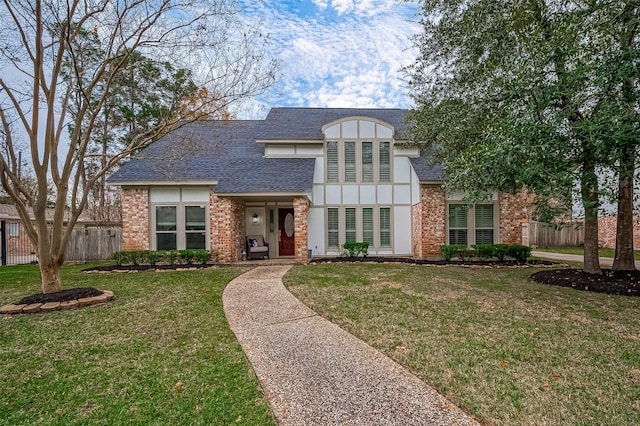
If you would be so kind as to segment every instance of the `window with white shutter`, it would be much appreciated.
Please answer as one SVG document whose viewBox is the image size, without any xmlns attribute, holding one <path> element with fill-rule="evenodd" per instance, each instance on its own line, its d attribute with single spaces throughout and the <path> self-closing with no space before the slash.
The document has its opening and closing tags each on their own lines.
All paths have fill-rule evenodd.
<svg viewBox="0 0 640 426">
<path fill-rule="evenodd" d="M 463 204 L 449 204 L 449 244 L 468 244 L 468 240 L 467 236 L 468 232 L 468 206 Z"/>
<path fill-rule="evenodd" d="M 379 142 L 379 182 L 390 182 L 391 178 L 390 173 L 390 142 Z"/>
<path fill-rule="evenodd" d="M 345 208 L 345 242 L 356 242 L 356 208 Z"/>
<path fill-rule="evenodd" d="M 380 247 L 391 247 L 391 229 L 390 208 L 380 208 L 379 213 L 380 217 L 379 218 L 380 227 L 379 225 Z"/>
<path fill-rule="evenodd" d="M 493 205 L 485 204 L 483 205 L 475 205 L 475 244 L 493 244 L 494 240 L 494 228 Z"/>
<path fill-rule="evenodd" d="M 374 247 L 374 227 L 373 212 L 373 208 L 362 208 L 362 222 L 363 236 L 362 240 L 369 243 L 370 247 Z"/>
<path fill-rule="evenodd" d="M 339 248 L 339 208 L 327 208 L 327 219 L 328 241 L 328 248 Z"/>
<path fill-rule="evenodd" d="M 362 182 L 373 182 L 373 146 L 372 142 L 362 142 Z"/>
<path fill-rule="evenodd" d="M 328 141 L 327 144 L 327 182 L 338 182 L 339 175 L 338 162 L 338 141 Z"/>
<path fill-rule="evenodd" d="M 344 156 L 345 160 L 344 179 L 345 182 L 356 182 L 356 145 L 355 141 L 344 141 Z"/>
</svg>

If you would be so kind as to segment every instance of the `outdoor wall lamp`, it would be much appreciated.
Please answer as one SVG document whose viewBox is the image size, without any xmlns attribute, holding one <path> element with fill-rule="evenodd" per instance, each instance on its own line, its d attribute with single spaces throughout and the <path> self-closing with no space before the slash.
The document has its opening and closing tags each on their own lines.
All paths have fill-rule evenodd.
<svg viewBox="0 0 640 426">
<path fill-rule="evenodd" d="M 258 215 L 254 213 L 252 217 L 252 223 L 254 224 L 258 224 L 259 220 L 259 219 Z"/>
</svg>

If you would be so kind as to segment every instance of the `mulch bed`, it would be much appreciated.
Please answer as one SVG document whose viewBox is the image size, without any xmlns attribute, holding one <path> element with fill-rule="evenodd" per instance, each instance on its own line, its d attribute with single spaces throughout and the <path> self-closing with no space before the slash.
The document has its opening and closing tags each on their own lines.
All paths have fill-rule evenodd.
<svg viewBox="0 0 640 426">
<path fill-rule="evenodd" d="M 15 305 L 56 302 L 62 302 L 103 295 L 103 292 L 94 288 L 88 287 L 84 288 L 77 288 L 65 289 L 61 291 L 47 294 L 39 293 L 28 296 L 15 303 Z"/>
<path fill-rule="evenodd" d="M 506 260 L 502 261 L 494 260 L 472 260 L 464 261 L 452 260 L 448 261 L 444 260 L 439 260 L 419 259 L 400 257 L 377 257 L 345 257 L 323 258 L 313 258 L 308 263 L 352 263 L 356 262 L 375 263 L 399 263 L 425 265 L 444 266 L 487 266 L 498 267 L 521 266 L 542 266 L 557 265 L 557 262 L 542 260 L 530 260 L 524 263 L 518 262 L 514 260 Z"/>
<path fill-rule="evenodd" d="M 587 273 L 580 269 L 556 269 L 540 271 L 535 273 L 531 276 L 533 281 L 543 284 L 573 288 L 579 290 L 617 295 L 634 296 L 640 296 L 640 271 L 615 271 L 608 269 L 604 269 L 602 275 L 591 274 Z"/>
<path fill-rule="evenodd" d="M 222 264 L 215 264 L 217 265 L 209 264 L 182 264 L 166 265 L 104 265 L 87 268 L 82 270 L 84 272 L 102 272 L 125 271 L 149 271 L 164 270 L 171 271 L 189 269 L 202 269 L 225 266 L 232 266 L 234 265 Z"/>
</svg>

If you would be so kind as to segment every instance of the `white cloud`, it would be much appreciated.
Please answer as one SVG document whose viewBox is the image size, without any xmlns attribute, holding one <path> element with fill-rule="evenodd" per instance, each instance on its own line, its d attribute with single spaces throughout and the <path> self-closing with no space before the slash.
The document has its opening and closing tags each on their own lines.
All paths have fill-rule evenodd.
<svg viewBox="0 0 640 426">
<path fill-rule="evenodd" d="M 410 103 L 403 83 L 400 69 L 413 61 L 416 56 L 410 37 L 419 31 L 417 24 L 409 22 L 415 11 L 415 5 L 399 4 L 394 0 L 311 0 L 318 8 L 327 7 L 324 12 L 302 17 L 289 11 L 284 2 L 277 0 L 267 0 L 252 13 L 262 18 L 273 42 L 271 56 L 282 61 L 279 82 L 272 92 L 261 101 L 268 106 L 357 107 L 409 107 Z"/>
</svg>

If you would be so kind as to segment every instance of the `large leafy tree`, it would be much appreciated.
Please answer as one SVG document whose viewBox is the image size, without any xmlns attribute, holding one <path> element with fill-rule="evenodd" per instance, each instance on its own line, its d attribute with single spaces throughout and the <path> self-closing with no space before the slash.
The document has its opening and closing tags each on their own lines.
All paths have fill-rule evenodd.
<svg viewBox="0 0 640 426">
<path fill-rule="evenodd" d="M 621 159 L 636 149 L 632 138 L 634 123 L 629 112 L 622 118 L 620 109 L 631 108 L 615 74 L 632 65 L 620 42 L 621 12 L 636 13 L 637 8 L 625 9 L 630 3 L 594 1 L 576 2 L 533 0 L 508 1 L 470 0 L 437 1 L 422 1 L 422 24 L 425 31 L 416 38 L 420 53 L 418 60 L 407 69 L 417 106 L 412 112 L 415 140 L 432 148 L 446 170 L 449 187 L 467 190 L 471 198 L 481 197 L 488 187 L 510 192 L 525 188 L 536 194 L 539 202 L 571 199 L 571 189 L 576 187 L 585 212 L 585 272 L 601 273 L 598 258 L 598 211 L 600 196 L 598 173 L 602 167 L 616 167 L 625 178 Z M 615 64 L 609 61 L 611 52 L 617 52 Z"/>
<path fill-rule="evenodd" d="M 273 82 L 275 64 L 265 62 L 263 48 L 266 40 L 239 18 L 234 1 L 214 0 L 206 2 L 195 0 L 91 0 L 2 0 L 0 10 L 0 56 L 3 61 L 3 71 L 0 81 L 0 122 L 3 134 L 0 162 L 0 180 L 5 191 L 15 203 L 30 240 L 37 249 L 44 293 L 61 290 L 60 270 L 71 231 L 86 205 L 90 188 L 123 159 L 152 142 L 162 133 L 183 123 L 178 102 L 162 102 L 163 112 L 149 111 L 150 127 L 141 129 L 139 120 L 128 118 L 131 126 L 126 133 L 114 135 L 124 143 L 96 168 L 89 168 L 86 161 L 99 134 L 98 128 L 109 108 L 113 114 L 124 104 L 114 103 L 114 96 L 133 72 L 153 71 L 145 67 L 171 62 L 175 70 L 189 69 L 198 87 L 213 87 L 220 96 L 217 104 L 227 106 L 262 92 Z M 36 192 L 24 187 L 19 177 L 19 141 L 22 136 L 27 139 L 29 162 L 36 184 Z M 48 178 L 54 183 L 56 200 L 53 220 L 49 223 L 45 215 Z M 146 113 L 145 105 L 135 105 L 128 114 L 138 115 Z M 137 54 L 154 59 L 153 64 L 141 64 L 135 60 Z M 135 96 L 128 99 L 138 101 L 144 97 Z M 28 210 L 33 211 L 34 221 L 29 218 Z"/>
</svg>

